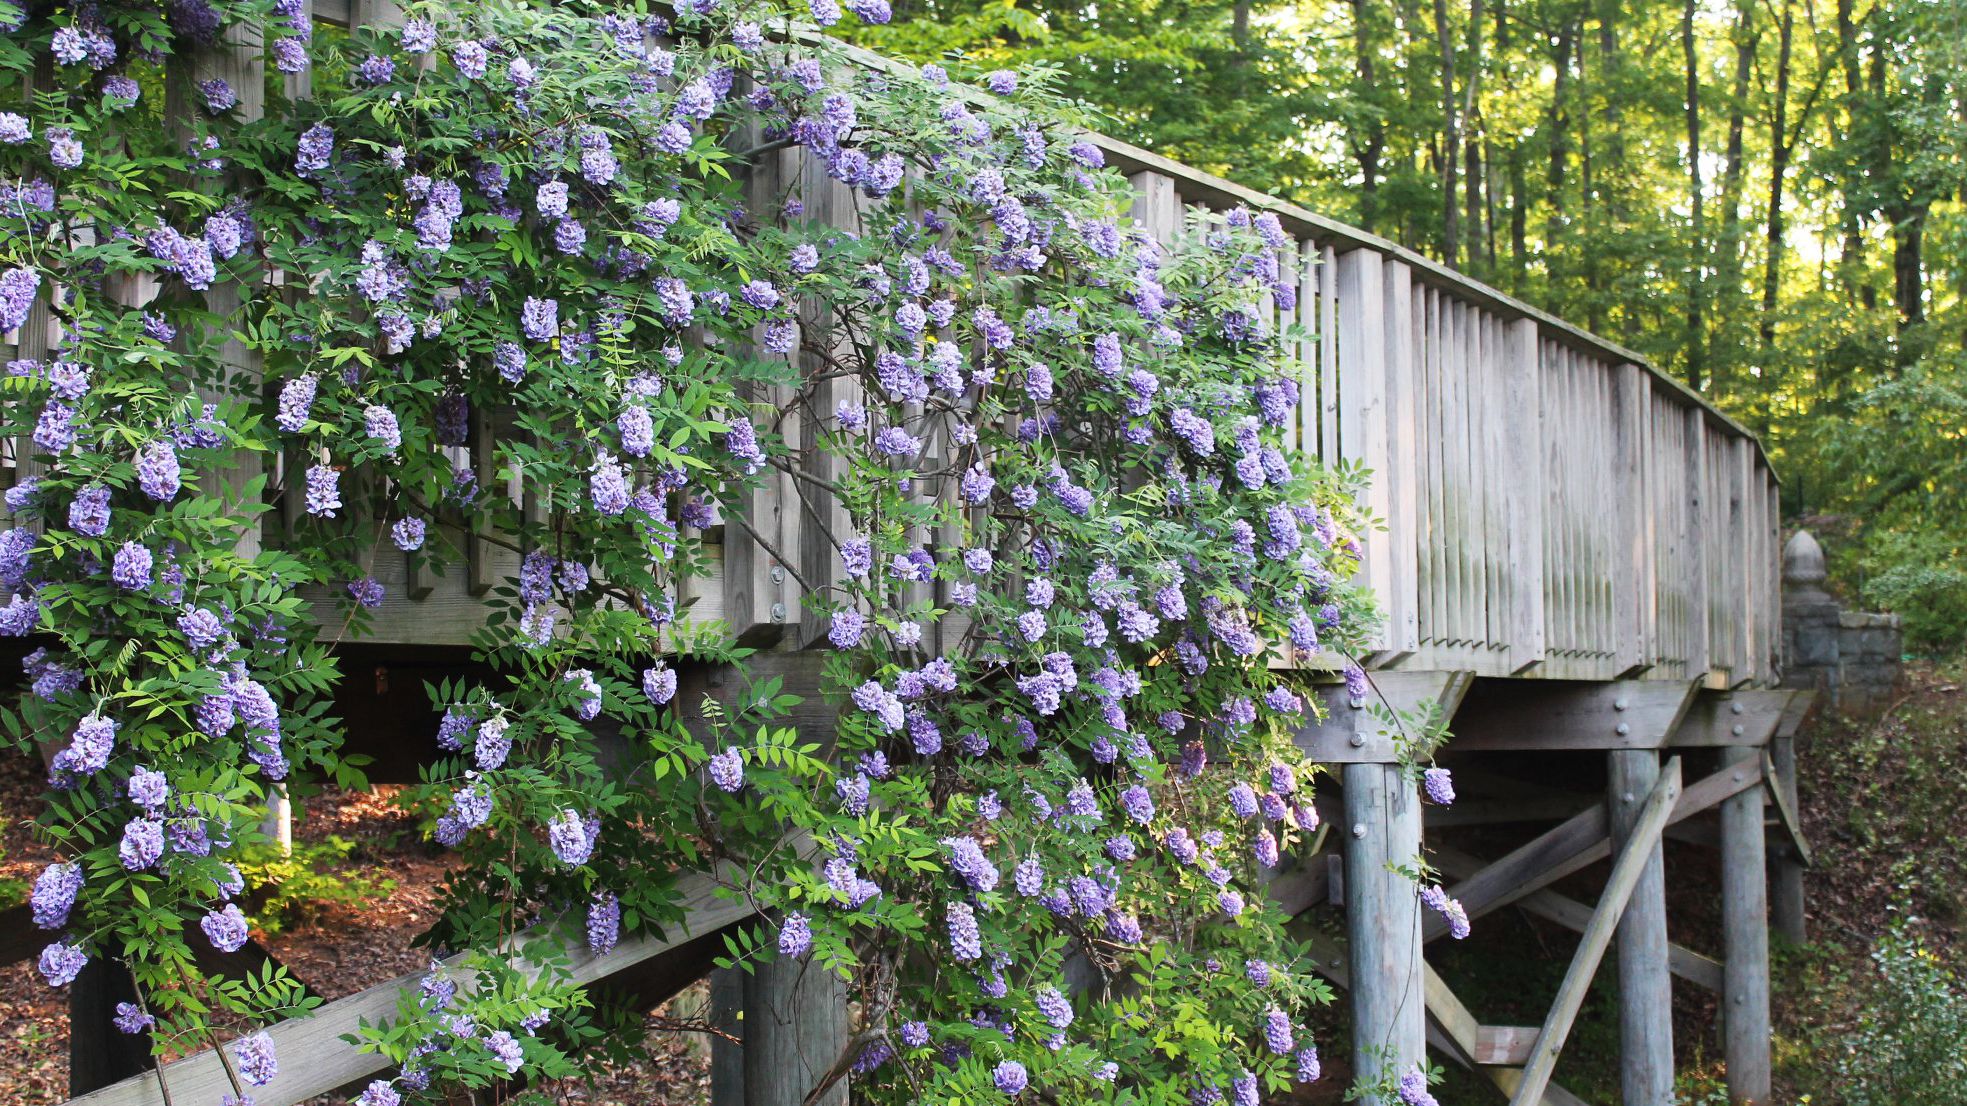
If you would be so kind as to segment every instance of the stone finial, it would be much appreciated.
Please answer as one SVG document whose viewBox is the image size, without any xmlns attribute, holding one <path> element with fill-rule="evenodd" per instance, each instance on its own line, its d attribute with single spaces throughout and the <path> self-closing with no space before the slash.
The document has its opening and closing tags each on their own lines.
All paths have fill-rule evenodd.
<svg viewBox="0 0 1967 1106">
<path fill-rule="evenodd" d="M 1786 543 L 1783 553 L 1783 580 L 1791 584 L 1816 585 L 1826 580 L 1827 572 L 1824 553 L 1819 543 L 1808 530 L 1798 529 Z"/>
</svg>

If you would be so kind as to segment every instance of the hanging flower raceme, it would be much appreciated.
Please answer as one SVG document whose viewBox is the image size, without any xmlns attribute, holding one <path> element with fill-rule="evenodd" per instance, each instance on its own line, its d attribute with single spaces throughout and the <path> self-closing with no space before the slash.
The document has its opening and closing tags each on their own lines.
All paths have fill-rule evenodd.
<svg viewBox="0 0 1967 1106">
<path fill-rule="evenodd" d="M 84 4 L 42 6 L 15 31 L 23 67 L 51 59 L 56 81 L 26 113 L 0 113 L 0 179 L 22 200 L 0 213 L 0 331 L 60 295 L 62 331 L 46 359 L 15 363 L 14 433 L 34 441 L 44 473 L 6 495 L 17 524 L 0 537 L 0 635 L 45 634 L 10 731 L 69 735 L 50 765 L 64 855 L 33 886 L 45 978 L 64 986 L 102 949 L 159 948 L 129 961 L 145 1003 L 128 1017 L 163 1040 L 225 1020 L 240 1078 L 262 1086 L 279 1068 L 262 1024 L 305 1008 L 302 990 L 278 972 L 258 991 L 182 984 L 187 930 L 224 952 L 246 941 L 240 860 L 262 841 L 260 801 L 290 774 L 354 776 L 338 756 L 320 628 L 415 617 L 413 589 L 384 587 L 383 556 L 436 575 L 497 571 L 476 644 L 493 677 L 440 681 L 419 807 L 432 840 L 459 853 L 432 943 L 462 951 L 469 973 L 435 969 L 366 1040 L 396 1066 L 359 1100 L 389 1106 L 510 1075 L 550 1081 L 592 1025 L 560 958 L 507 963 L 512 926 L 603 958 L 643 929 L 677 921 L 680 877 L 738 858 L 758 918 L 741 954 L 805 958 L 851 979 L 882 1043 L 849 1061 L 869 1101 L 1103 1099 L 1123 1077 L 1157 1101 L 1212 1088 L 1238 1101 L 1318 1074 L 1301 1011 L 1324 992 L 1293 972 L 1263 880 L 1316 818 L 1293 733 L 1318 707 L 1271 662 L 1286 643 L 1305 654 L 1357 650 L 1366 624 L 1350 486 L 1283 451 L 1300 393 L 1279 311 L 1294 301 L 1281 226 L 1243 212 L 1157 236 L 1127 219 L 1131 196 L 1040 73 L 990 73 L 966 90 L 939 67 L 874 73 L 827 46 L 768 40 L 789 14 L 764 0 L 679 5 L 673 17 L 627 15 L 614 4 L 411 5 L 401 28 L 315 38 L 303 4 L 200 2 L 98 26 Z M 840 711 L 832 733 L 800 732 L 773 682 L 709 707 L 697 671 L 752 660 L 700 601 L 744 541 L 804 596 L 773 615 L 785 647 L 823 635 L 832 647 L 818 692 Z M 310 99 L 259 103 L 238 80 L 201 84 L 185 120 L 130 109 L 148 81 L 248 18 L 282 73 L 317 62 Z M 775 549 L 752 511 L 764 494 L 827 555 Z M 107 229 L 86 249 L 49 244 L 49 218 Z M 808 169 L 765 189 L 732 182 L 779 164 L 783 146 Z M 1129 979 L 1124 1005 L 1071 981 Z M 209 306 L 242 288 L 238 318 L 213 327 Z M 889 18 L 882 0 L 847 4 L 867 24 Z M 238 490 L 278 497 L 272 526 Z M 818 0 L 798 16 L 834 24 L 841 7 Z"/>
</svg>

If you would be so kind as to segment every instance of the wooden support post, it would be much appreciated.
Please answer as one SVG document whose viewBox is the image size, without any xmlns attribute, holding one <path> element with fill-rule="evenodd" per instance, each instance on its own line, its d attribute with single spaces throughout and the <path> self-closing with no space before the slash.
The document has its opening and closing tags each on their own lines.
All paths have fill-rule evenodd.
<svg viewBox="0 0 1967 1106">
<path fill-rule="evenodd" d="M 1353 1060 L 1355 1073 L 1369 1080 L 1382 1073 L 1403 1071 L 1425 1060 L 1426 1036 L 1420 906 L 1412 881 L 1390 868 L 1411 862 L 1421 851 L 1421 811 L 1417 793 L 1399 766 L 1390 764 L 1346 764 L 1343 768 L 1346 825 L 1345 832 L 1346 908 L 1353 1022 Z"/>
<path fill-rule="evenodd" d="M 1764 790 L 1753 786 L 1725 800 L 1720 807 L 1722 917 L 1724 944 L 1723 1047 L 1730 1104 L 1764 1106 L 1771 1101 L 1771 1082 L 1768 923 L 1765 865 Z M 1758 770 L 1760 750 L 1732 746 L 1722 751 L 1724 769 L 1746 776 Z"/>
<path fill-rule="evenodd" d="M 745 1043 L 743 1051 L 743 1106 L 801 1106 L 847 1047 L 850 1034 L 845 982 L 812 960 L 779 959 L 759 965 L 745 981 Z M 849 1084 L 843 1077 L 813 1102 L 815 1106 L 847 1106 Z"/>
<path fill-rule="evenodd" d="M 1670 761 L 1632 824 L 1625 848 L 1618 855 L 1605 889 L 1537 1037 L 1537 1042 L 1524 1068 L 1522 1082 L 1512 1094 L 1511 1106 L 1525 1106 L 1539 1102 L 1554 1072 L 1556 1062 L 1583 1002 L 1592 978 L 1639 881 L 1650 851 L 1656 847 L 1681 793 L 1680 761 L 1676 758 Z"/>
<path fill-rule="evenodd" d="M 113 1023 L 118 1003 L 138 1001 L 134 981 L 122 960 L 100 949 L 71 984 L 69 995 L 69 1096 L 81 1096 L 155 1068 L 149 1032 L 131 1035 L 118 1031 Z"/>
<path fill-rule="evenodd" d="M 1662 847 L 1656 838 L 1649 848 L 1617 933 L 1621 1037 L 1621 1078 L 1624 1106 L 1672 1106 L 1674 1071 L 1671 992 Z M 1608 755 L 1608 807 L 1613 850 L 1625 850 L 1645 798 L 1656 786 L 1660 772 L 1657 754 L 1649 750 L 1612 750 Z"/>
<path fill-rule="evenodd" d="M 714 969 L 709 976 L 709 1023 L 714 1032 L 738 1038 L 736 1042 L 722 1035 L 711 1037 L 711 1106 L 744 1106 L 744 1049 L 742 1044 L 745 1028 L 743 1018 L 747 977 L 742 968 L 735 967 Z"/>
<path fill-rule="evenodd" d="M 1774 930 L 1790 942 L 1800 944 L 1807 940 L 1805 912 L 1804 864 L 1793 843 L 1784 842 L 1772 850 L 1769 862 L 1769 879 L 1770 919 Z M 1794 737 L 1780 734 L 1772 739 L 1769 752 L 1774 771 L 1772 785 L 1784 798 L 1790 811 L 1800 810 L 1796 779 L 1797 768 Z"/>
</svg>

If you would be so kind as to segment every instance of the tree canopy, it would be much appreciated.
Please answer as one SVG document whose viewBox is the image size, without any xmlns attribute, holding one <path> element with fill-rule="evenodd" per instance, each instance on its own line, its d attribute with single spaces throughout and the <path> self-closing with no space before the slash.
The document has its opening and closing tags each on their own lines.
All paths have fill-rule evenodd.
<svg viewBox="0 0 1967 1106">
<path fill-rule="evenodd" d="M 1725 4 L 1548 0 L 1172 0 L 1079 6 L 1048 0 L 902 0 L 893 24 L 855 30 L 867 45 L 918 58 L 959 51 L 986 63 L 1047 61 L 1062 68 L 1066 88 L 1104 113 L 1115 136 L 1365 227 L 1643 352 L 1764 435 L 1785 478 L 1785 515 L 1828 530 L 1840 580 L 1858 599 L 1902 609 L 1917 643 L 1955 648 L 1967 631 L 1967 522 L 1951 502 L 1966 460 L 1960 436 L 1967 328 L 1967 4 L 1957 0 L 1738 0 Z"/>
</svg>

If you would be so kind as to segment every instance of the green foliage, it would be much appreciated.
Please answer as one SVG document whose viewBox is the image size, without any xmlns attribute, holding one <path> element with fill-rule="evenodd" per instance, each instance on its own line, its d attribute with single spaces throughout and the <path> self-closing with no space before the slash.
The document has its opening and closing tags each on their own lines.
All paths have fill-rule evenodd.
<svg viewBox="0 0 1967 1106">
<path fill-rule="evenodd" d="M 284 855 L 272 844 L 254 847 L 243 854 L 239 866 L 249 890 L 257 895 L 259 904 L 250 916 L 255 926 L 274 935 L 293 923 L 307 921 L 329 907 L 358 908 L 388 896 L 398 886 L 394 880 L 365 872 L 348 864 L 355 843 L 333 834 L 320 842 L 297 842 L 290 853 Z"/>
<path fill-rule="evenodd" d="M 1850 534 L 1829 544 L 1837 580 L 1851 596 L 1905 613 L 1910 642 L 1924 651 L 1953 652 L 1967 639 L 1958 583 L 1967 564 L 1967 515 L 1957 503 L 1967 445 L 1960 434 L 1967 305 L 1967 4 L 1959 0 L 1886 0 L 1825 13 L 1795 0 L 1740 0 L 1728 4 L 1537 2 L 1412 4 L 1393 0 L 1140 0 L 1115 7 L 1044 0 L 918 0 L 898 4 L 895 24 L 859 33 L 862 40 L 917 58 L 954 50 L 994 62 L 1042 60 L 1062 67 L 1067 88 L 1107 115 L 1120 137 L 1399 241 L 1642 353 L 1708 395 L 1764 438 L 1785 481 L 1785 512 Z"/>
<path fill-rule="evenodd" d="M 1871 956 L 1876 971 L 1863 990 L 1864 999 L 1855 1024 L 1841 1039 L 1841 1048 L 1829 1059 L 1835 1071 L 1836 1102 L 1848 1106 L 1942 1106 L 1959 1102 L 1962 1084 L 1967 1084 L 1967 983 L 1931 946 L 1915 925 L 1901 916 L 1875 945 Z"/>
<path fill-rule="evenodd" d="M 1325 471 L 1283 449 L 1302 391 L 1282 228 L 1268 215 L 1199 212 L 1152 235 L 1127 220 L 1132 191 L 1089 142 L 1046 67 L 964 88 L 939 69 L 868 71 L 763 0 L 679 8 L 679 26 L 603 4 L 410 4 L 404 27 L 303 40 L 288 4 L 39 6 L 0 56 L 3 80 L 37 89 L 26 140 L 0 147 L 0 169 L 53 183 L 0 213 L 0 306 L 25 317 L 39 288 L 62 287 L 54 364 L 15 365 L 8 433 L 37 433 L 42 479 L 12 505 L 34 524 L 3 536 L 1 631 L 51 636 L 5 729 L 17 744 L 68 734 L 41 825 L 71 874 L 43 971 L 59 987 L 84 956 L 120 950 L 170 1049 L 292 1014 L 290 981 L 201 974 L 182 934 L 236 937 L 242 861 L 273 888 L 272 919 L 363 892 L 329 871 L 340 845 L 269 861 L 258 816 L 272 782 L 296 772 L 359 784 L 359 766 L 338 756 L 330 644 L 405 600 L 376 580 L 386 557 L 420 572 L 463 571 L 469 545 L 496 571 L 472 650 L 485 675 L 428 688 L 443 717 L 408 806 L 457 861 L 425 944 L 447 952 L 386 1020 L 351 1035 L 397 1067 L 367 1101 L 575 1078 L 612 1023 L 591 1015 L 581 982 L 618 944 L 674 929 L 687 882 L 744 900 L 757 914 L 726 948 L 735 961 L 799 956 L 852 982 L 868 1053 L 856 1092 L 870 1101 L 981 1101 L 1015 1081 L 1066 1101 L 1177 1102 L 1198 1087 L 1283 1089 L 1318 1062 L 1295 1028 L 1331 989 L 1304 976 L 1264 875 L 1314 824 L 1314 773 L 1292 736 L 1319 707 L 1299 673 L 1272 666 L 1285 646 L 1347 665 L 1376 617 L 1361 585 L 1360 471 Z M 801 635 L 828 628 L 818 733 L 792 722 L 799 700 L 728 627 L 691 607 L 766 515 L 812 518 L 798 565 L 756 540 L 804 589 Z M 213 50 L 228 20 L 280 57 L 318 57 L 310 94 L 244 119 L 212 85 L 129 103 L 98 88 L 112 64 L 142 76 Z M 677 685 L 679 670 L 751 673 L 722 703 Z M 277 495 L 284 525 L 242 547 Z"/>
</svg>

